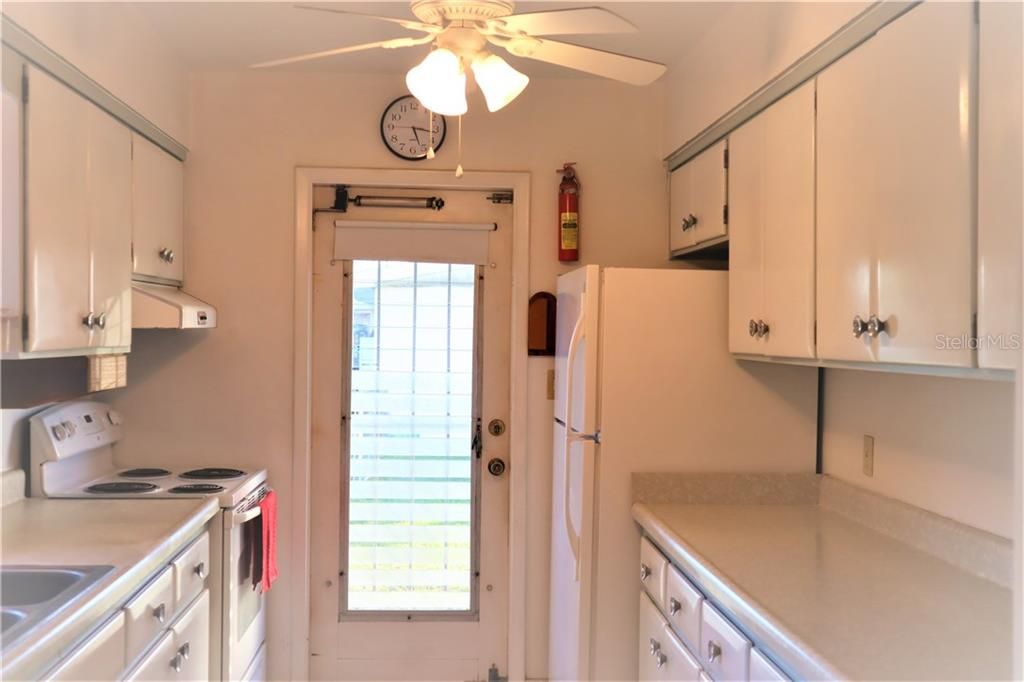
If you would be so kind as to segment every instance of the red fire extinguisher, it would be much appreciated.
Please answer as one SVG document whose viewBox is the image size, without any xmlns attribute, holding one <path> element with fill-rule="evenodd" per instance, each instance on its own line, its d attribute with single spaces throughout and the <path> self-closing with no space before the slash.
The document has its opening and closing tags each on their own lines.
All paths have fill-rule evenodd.
<svg viewBox="0 0 1024 682">
<path fill-rule="evenodd" d="M 562 174 L 562 178 L 559 188 L 559 232 L 558 259 L 562 262 L 573 262 L 579 260 L 579 195 L 580 187 L 574 167 L 575 162 L 564 163 L 562 169 L 556 171 Z"/>
</svg>

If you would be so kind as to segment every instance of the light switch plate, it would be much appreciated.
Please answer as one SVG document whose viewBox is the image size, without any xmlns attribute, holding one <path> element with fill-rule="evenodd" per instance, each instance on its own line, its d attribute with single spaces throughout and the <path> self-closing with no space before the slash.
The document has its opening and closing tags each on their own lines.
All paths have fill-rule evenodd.
<svg viewBox="0 0 1024 682">
<path fill-rule="evenodd" d="M 874 437 L 869 435 L 864 435 L 863 443 L 862 466 L 863 474 L 869 477 L 873 477 L 874 461 Z"/>
</svg>

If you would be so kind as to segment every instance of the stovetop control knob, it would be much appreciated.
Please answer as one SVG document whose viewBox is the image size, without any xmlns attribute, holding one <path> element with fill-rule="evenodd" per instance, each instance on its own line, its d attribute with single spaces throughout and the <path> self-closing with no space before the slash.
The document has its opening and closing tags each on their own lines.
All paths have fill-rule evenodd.
<svg viewBox="0 0 1024 682">
<path fill-rule="evenodd" d="M 107 416 L 110 423 L 111 424 L 116 426 L 122 424 L 122 418 L 119 412 L 115 410 L 109 410 Z"/>
<path fill-rule="evenodd" d="M 76 433 L 76 427 L 73 421 L 66 421 L 61 423 L 70 438 L 72 436 Z"/>
<path fill-rule="evenodd" d="M 52 427 L 52 432 L 57 441 L 63 441 L 68 435 L 66 428 L 63 425 L 59 424 Z"/>
</svg>

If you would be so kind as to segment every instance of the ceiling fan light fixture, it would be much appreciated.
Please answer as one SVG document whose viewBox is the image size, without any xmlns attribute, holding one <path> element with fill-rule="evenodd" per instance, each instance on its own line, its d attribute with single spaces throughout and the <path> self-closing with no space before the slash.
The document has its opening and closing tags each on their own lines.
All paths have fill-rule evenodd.
<svg viewBox="0 0 1024 682">
<path fill-rule="evenodd" d="M 468 109 L 466 94 L 466 76 L 459 58 L 452 50 L 440 48 L 431 51 L 421 63 L 409 70 L 406 77 L 406 83 L 409 90 L 426 108 L 441 115 L 452 116 L 463 115 Z"/>
<path fill-rule="evenodd" d="M 496 55 L 488 53 L 474 60 L 471 66 L 476 81 L 483 93 L 489 111 L 494 112 L 499 110 L 515 99 L 527 86 L 529 82 L 529 77 L 513 68 L 503 59 Z"/>
</svg>

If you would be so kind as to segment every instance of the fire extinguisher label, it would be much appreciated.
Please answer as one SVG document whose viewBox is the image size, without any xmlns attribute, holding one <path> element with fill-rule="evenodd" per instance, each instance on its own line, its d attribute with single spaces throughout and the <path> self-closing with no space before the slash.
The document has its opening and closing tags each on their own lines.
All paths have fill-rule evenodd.
<svg viewBox="0 0 1024 682">
<path fill-rule="evenodd" d="M 578 213 L 574 212 L 564 212 L 560 214 L 560 245 L 562 250 L 574 250 L 578 248 Z"/>
</svg>

